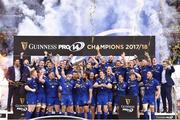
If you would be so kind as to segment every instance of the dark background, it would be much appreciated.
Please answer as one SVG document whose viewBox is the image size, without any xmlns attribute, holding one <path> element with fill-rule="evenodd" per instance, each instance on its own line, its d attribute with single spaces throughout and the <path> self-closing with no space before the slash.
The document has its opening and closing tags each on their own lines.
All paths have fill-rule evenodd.
<svg viewBox="0 0 180 120">
<path fill-rule="evenodd" d="M 73 54 L 75 56 L 86 56 L 97 55 L 97 51 L 93 49 L 94 50 L 88 50 L 86 47 L 87 44 L 101 45 L 102 44 L 123 44 L 125 48 L 127 43 L 128 45 L 133 44 L 148 44 L 148 49 L 146 50 L 150 55 L 151 57 L 155 57 L 155 37 L 153 36 L 96 36 L 94 37 L 94 41 L 92 44 L 92 36 L 15 36 L 14 47 L 14 55 L 17 56 L 23 51 L 27 56 L 40 56 L 44 55 L 44 52 L 45 50 L 31 50 L 27 49 L 24 51 L 21 46 L 21 42 L 27 42 L 35 44 L 65 44 L 70 45 L 74 43 L 75 42 L 79 42 L 81 41 L 85 43 L 85 47 L 80 51 L 76 52 L 72 52 L 68 50 L 46 50 L 46 51 L 54 53 L 52 54 L 54 55 L 58 54 L 61 56 L 68 56 L 71 54 Z M 127 56 L 131 56 L 136 55 L 140 58 L 144 58 L 144 54 L 145 50 L 142 49 L 138 50 L 133 50 L 135 49 L 129 50 L 124 49 L 122 50 L 112 50 L 106 49 L 108 50 L 100 50 L 100 51 L 103 56 L 107 56 L 112 55 L 118 56 L 122 54 L 122 52 L 125 52 Z"/>
</svg>

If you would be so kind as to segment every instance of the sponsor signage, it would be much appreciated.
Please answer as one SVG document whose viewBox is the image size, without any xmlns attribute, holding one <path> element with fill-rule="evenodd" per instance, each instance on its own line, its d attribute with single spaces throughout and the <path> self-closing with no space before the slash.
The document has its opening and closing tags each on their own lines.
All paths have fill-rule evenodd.
<svg viewBox="0 0 180 120">
<path fill-rule="evenodd" d="M 86 56 L 97 55 L 97 49 L 100 49 L 101 54 L 105 56 L 113 55 L 118 56 L 122 54 L 122 52 L 126 52 L 126 55 L 131 56 L 137 55 L 140 59 L 144 57 L 144 53 L 145 51 L 149 53 L 151 57 L 155 57 L 155 37 L 153 36 L 94 36 L 96 37 L 88 36 L 15 36 L 14 47 L 14 54 L 19 56 L 20 52 L 24 52 L 26 55 L 33 56 L 43 55 L 44 51 L 52 52 L 54 56 L 55 55 L 58 54 L 62 56 L 70 56 L 68 55 L 72 54 L 75 56 Z"/>
<path fill-rule="evenodd" d="M 120 97 L 119 110 L 119 119 L 133 119 L 137 118 L 137 98 L 133 96 L 122 96 Z"/>
</svg>

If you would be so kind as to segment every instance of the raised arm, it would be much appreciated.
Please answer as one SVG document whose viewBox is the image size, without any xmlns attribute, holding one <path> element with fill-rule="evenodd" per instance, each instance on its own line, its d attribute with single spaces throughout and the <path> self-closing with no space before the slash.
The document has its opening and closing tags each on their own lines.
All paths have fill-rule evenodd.
<svg viewBox="0 0 180 120">
<path fill-rule="evenodd" d="M 134 72 L 137 77 L 137 80 L 140 81 L 141 81 L 141 75 L 139 73 L 135 72 Z"/>
<path fill-rule="evenodd" d="M 95 63 L 95 67 L 97 68 L 99 64 L 97 60 L 96 60 L 94 56 L 90 57 L 93 59 Z"/>
<path fill-rule="evenodd" d="M 152 65 L 152 63 L 149 53 L 145 51 L 144 55 L 147 57 L 147 62 L 148 60 L 149 65 Z"/>
<path fill-rule="evenodd" d="M 24 63 L 24 52 L 21 52 L 20 55 L 20 59 L 19 57 L 21 67 L 25 66 L 24 65 L 23 61 Z"/>
<path fill-rule="evenodd" d="M 171 62 L 172 61 L 168 61 L 168 65 L 169 63 L 168 70 L 169 68 L 171 73 L 175 72 L 175 70 Z"/>
<path fill-rule="evenodd" d="M 126 62 L 125 57 L 126 55 L 124 51 L 121 55 L 121 59 L 122 59 L 124 65 L 122 66 L 126 67 Z"/>
<path fill-rule="evenodd" d="M 46 64 L 46 62 L 48 59 L 48 52 L 46 51 L 44 51 L 44 59 L 43 60 Z"/>
<path fill-rule="evenodd" d="M 58 64 L 59 63 L 55 62 L 55 73 L 58 79 L 62 78 L 61 77 L 61 75 L 59 73 L 58 68 Z"/>
<path fill-rule="evenodd" d="M 24 87 L 26 91 L 36 92 L 36 89 L 33 89 L 28 86 L 28 85 L 24 85 L 26 86 Z"/>
</svg>

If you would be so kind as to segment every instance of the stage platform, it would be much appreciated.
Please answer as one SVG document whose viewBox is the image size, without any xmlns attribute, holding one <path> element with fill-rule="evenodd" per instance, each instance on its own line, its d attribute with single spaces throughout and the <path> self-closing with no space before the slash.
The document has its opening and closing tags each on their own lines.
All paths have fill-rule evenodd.
<svg viewBox="0 0 180 120">
<path fill-rule="evenodd" d="M 176 114 L 174 113 L 155 113 L 156 117 L 156 119 L 178 119 Z M 13 112 L 12 111 L 8 112 L 7 110 L 0 110 L 0 119 L 2 120 L 13 119 Z M 119 119 L 119 117 L 117 113 L 114 113 L 112 118 L 110 118 L 110 116 L 107 117 L 110 119 Z M 144 119 L 144 113 L 140 113 L 140 119 Z M 55 117 L 58 118 L 58 116 L 59 116 L 60 119 L 65 117 L 62 117 L 64 116 L 58 115 L 54 115 L 53 117 L 57 116 Z M 38 118 L 40 119 L 46 118 L 48 116 L 45 116 L 43 117 Z M 21 119 L 25 118 L 25 114 L 23 115 L 22 116 L 21 118 L 23 118 Z M 50 120 L 51 117 L 48 117 Z"/>
</svg>

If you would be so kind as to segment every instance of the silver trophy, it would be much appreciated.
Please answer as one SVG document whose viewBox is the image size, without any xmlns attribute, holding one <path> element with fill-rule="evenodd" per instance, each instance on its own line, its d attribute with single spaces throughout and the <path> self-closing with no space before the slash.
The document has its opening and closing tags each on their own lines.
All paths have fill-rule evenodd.
<svg viewBox="0 0 180 120">
<path fill-rule="evenodd" d="M 86 60 L 86 57 L 84 56 L 73 56 L 71 60 L 70 59 L 70 63 L 73 65 L 76 65 L 85 60 Z"/>
</svg>

